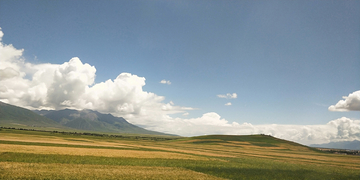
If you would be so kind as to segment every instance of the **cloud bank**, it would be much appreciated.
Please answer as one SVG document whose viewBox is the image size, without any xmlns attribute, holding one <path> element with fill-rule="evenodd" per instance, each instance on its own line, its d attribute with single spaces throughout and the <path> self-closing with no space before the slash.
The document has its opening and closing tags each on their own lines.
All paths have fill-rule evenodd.
<svg viewBox="0 0 360 180">
<path fill-rule="evenodd" d="M 360 120 L 354 120 L 344 117 L 333 120 L 323 125 L 285 125 L 275 124 L 253 125 L 250 123 L 245 123 L 241 124 L 234 122 L 231 123 L 224 119 L 214 112 L 204 114 L 198 118 L 185 119 L 181 118 L 173 118 L 164 116 L 164 118 L 161 125 L 150 127 L 148 129 L 162 132 L 173 133 L 184 136 L 192 136 L 212 134 L 242 135 L 257 134 L 262 134 L 271 135 L 276 137 L 309 145 L 310 144 L 318 144 L 331 142 L 360 140 Z"/>
<path fill-rule="evenodd" d="M 343 96 L 343 98 L 344 100 L 337 101 L 339 102 L 334 105 L 331 105 L 328 109 L 328 110 L 333 111 L 360 111 L 360 90 L 349 94 L 348 96 Z"/>
<path fill-rule="evenodd" d="M 146 79 L 130 73 L 121 73 L 114 79 L 110 79 L 104 82 L 95 83 L 96 71 L 95 67 L 82 62 L 77 56 L 62 64 L 33 64 L 25 61 L 22 55 L 24 49 L 17 49 L 12 45 L 7 45 L 2 43 L 3 34 L 0 28 L 0 101 L 31 109 L 62 109 L 66 108 L 79 109 L 90 109 L 123 117 L 130 122 L 152 130 L 185 136 L 191 136 L 209 134 L 231 134 L 235 135 L 250 134 L 268 134 L 281 138 L 306 144 L 325 143 L 332 141 L 355 140 L 360 140 L 360 120 L 353 120 L 345 117 L 334 120 L 324 125 L 279 125 L 275 124 L 265 125 L 253 125 L 249 123 L 239 124 L 235 122 L 229 122 L 213 111 L 196 118 L 174 118 L 169 115 L 180 112 L 183 116 L 189 115 L 188 111 L 195 108 L 177 106 L 172 101 L 165 103 L 165 97 L 143 90 Z M 358 91 L 351 94 L 343 101 L 349 105 L 350 109 L 356 109 L 358 101 Z M 217 96 L 220 98 L 233 99 L 238 97 L 236 93 Z M 167 85 L 171 82 L 164 80 Z"/>
</svg>

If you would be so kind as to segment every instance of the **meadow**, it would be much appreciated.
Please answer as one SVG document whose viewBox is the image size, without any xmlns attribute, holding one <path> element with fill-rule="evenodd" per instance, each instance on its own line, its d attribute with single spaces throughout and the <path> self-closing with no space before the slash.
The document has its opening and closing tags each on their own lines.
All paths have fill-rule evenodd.
<svg viewBox="0 0 360 180">
<path fill-rule="evenodd" d="M 0 179 L 360 179 L 360 156 L 341 155 L 327 153 L 295 143 L 264 135 L 234 136 L 217 135 L 182 138 L 177 137 L 169 138 L 131 138 L 124 136 L 100 136 L 65 134 L 48 132 L 28 131 L 12 129 L 0 129 Z"/>
</svg>

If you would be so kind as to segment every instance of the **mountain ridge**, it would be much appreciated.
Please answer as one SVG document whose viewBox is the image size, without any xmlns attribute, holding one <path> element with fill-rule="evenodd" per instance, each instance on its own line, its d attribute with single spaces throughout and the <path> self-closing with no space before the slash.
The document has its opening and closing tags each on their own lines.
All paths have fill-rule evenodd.
<svg viewBox="0 0 360 180">
<path fill-rule="evenodd" d="M 177 135 L 167 134 L 159 132 L 147 130 L 143 128 L 139 127 L 128 122 L 122 117 L 116 117 L 110 114 L 103 114 L 96 111 L 87 109 L 79 111 L 71 109 L 57 110 L 36 110 L 32 111 L 25 108 L 20 107 L 5 103 L 0 101 L 0 126 L 4 126 L 28 128 L 38 128 L 59 129 L 75 131 L 86 131 L 106 133 L 114 133 L 137 134 L 160 135 L 175 136 Z"/>
<path fill-rule="evenodd" d="M 122 117 L 116 117 L 110 114 L 103 114 L 96 111 L 87 109 L 81 110 L 67 109 L 62 110 L 56 110 L 42 111 L 34 111 L 50 119 L 52 119 L 58 123 L 64 126 L 77 129 L 94 131 L 115 133 L 120 131 L 123 133 L 150 134 L 158 134 L 165 135 L 165 133 L 156 132 L 154 131 L 150 131 L 134 125 L 128 122 Z"/>
</svg>

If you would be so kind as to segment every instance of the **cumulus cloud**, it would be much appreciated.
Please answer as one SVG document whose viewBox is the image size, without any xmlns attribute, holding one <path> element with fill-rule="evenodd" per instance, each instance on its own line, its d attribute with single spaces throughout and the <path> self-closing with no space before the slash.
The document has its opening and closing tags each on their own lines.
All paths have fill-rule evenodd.
<svg viewBox="0 0 360 180">
<path fill-rule="evenodd" d="M 164 80 L 166 79 L 160 81 L 161 84 L 166 84 L 170 85 L 172 83 L 168 80 Z"/>
<path fill-rule="evenodd" d="M 343 96 L 343 100 L 338 101 L 338 103 L 334 105 L 331 105 L 328 109 L 328 110 L 333 111 L 360 111 L 360 90 L 349 94 L 348 96 Z"/>
<path fill-rule="evenodd" d="M 340 118 L 329 122 L 327 125 L 334 127 L 337 131 L 336 132 L 331 138 L 336 141 L 340 141 L 344 139 L 350 140 L 351 141 L 355 140 L 359 140 L 360 136 L 360 120 L 352 120 L 348 118 L 344 117 Z"/>
<path fill-rule="evenodd" d="M 172 101 L 166 104 L 162 102 L 165 98 L 150 92 L 143 91 L 143 87 L 146 79 L 130 73 L 121 73 L 116 78 L 95 84 L 96 71 L 95 67 L 82 62 L 77 56 L 62 64 L 34 64 L 26 62 L 22 56 L 23 50 L 18 50 L 14 46 L 3 44 L 1 40 L 0 45 L 0 101 L 20 106 L 31 109 L 62 109 L 66 108 L 81 109 L 90 109 L 97 110 L 104 113 L 110 113 L 130 119 L 137 119 L 137 117 L 149 121 L 156 118 L 151 116 L 161 116 L 165 114 L 184 112 L 194 108 L 175 106 Z M 4 35 L 0 28 L 0 41 Z M 170 85 L 170 80 L 165 82 Z"/>
<path fill-rule="evenodd" d="M 216 113 L 212 112 L 210 113 L 205 113 L 202 117 L 189 119 L 164 117 L 163 122 L 161 125 L 150 127 L 151 130 L 178 134 L 184 136 L 192 136 L 208 134 L 246 135 L 251 134 L 265 134 L 280 138 L 305 144 L 317 144 L 326 143 L 334 141 L 345 141 L 360 140 L 360 120 L 354 120 L 344 117 L 331 121 L 326 124 L 314 125 L 282 125 L 276 124 L 254 125 L 250 123 L 245 123 L 241 124 L 234 122 L 231 123 L 221 117 Z"/>
<path fill-rule="evenodd" d="M 226 93 L 228 94 L 220 94 L 216 96 L 220 98 L 232 99 L 236 99 L 237 98 L 237 94 L 235 93 L 230 94 L 232 93 L 230 93 Z"/>
<path fill-rule="evenodd" d="M 233 103 L 229 102 L 224 105 L 226 106 L 231 106 L 232 104 Z"/>
</svg>

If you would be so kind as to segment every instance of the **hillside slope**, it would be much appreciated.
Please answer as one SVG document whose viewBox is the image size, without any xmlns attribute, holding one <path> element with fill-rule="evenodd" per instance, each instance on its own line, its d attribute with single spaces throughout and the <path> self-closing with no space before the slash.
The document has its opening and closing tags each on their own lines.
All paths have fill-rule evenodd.
<svg viewBox="0 0 360 180">
<path fill-rule="evenodd" d="M 259 148 L 272 149 L 293 150 L 298 151 L 296 150 L 307 151 L 317 151 L 316 149 L 300 144 L 294 142 L 281 139 L 272 136 L 260 134 L 258 135 L 214 135 L 198 136 L 189 138 L 191 143 L 196 144 L 200 144 L 207 145 L 205 144 L 213 145 L 217 144 L 218 145 L 223 145 L 237 147 L 244 147 Z"/>
<path fill-rule="evenodd" d="M 4 103 L 0 101 L 0 125 L 3 126 L 21 126 L 42 127 L 50 127 L 61 128 L 65 128 L 58 123 L 53 120 L 37 114 L 27 109 L 12 105 Z"/>
</svg>

